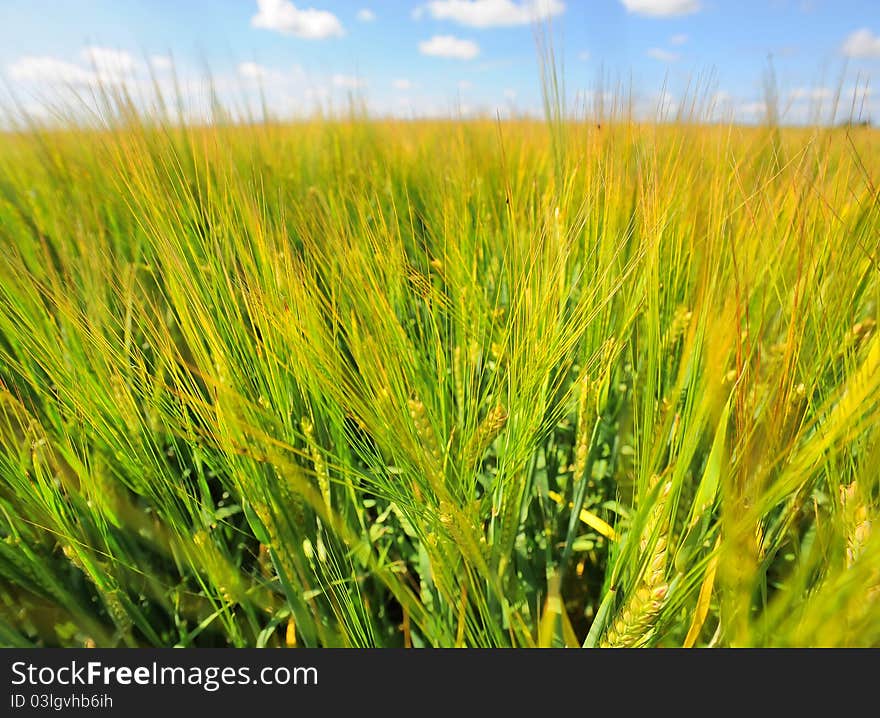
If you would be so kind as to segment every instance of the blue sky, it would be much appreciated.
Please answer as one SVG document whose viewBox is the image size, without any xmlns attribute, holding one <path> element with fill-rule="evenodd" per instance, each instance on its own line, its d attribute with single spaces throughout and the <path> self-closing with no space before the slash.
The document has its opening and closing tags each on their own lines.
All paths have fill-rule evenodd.
<svg viewBox="0 0 880 718">
<path fill-rule="evenodd" d="M 260 87 L 276 115 L 304 114 L 317 104 L 340 106 L 352 90 L 363 96 L 374 113 L 406 116 L 541 111 L 534 20 L 549 21 L 557 53 L 563 59 L 567 96 L 572 106 L 593 101 L 599 76 L 608 88 L 619 82 L 631 89 L 639 110 L 648 115 L 661 103 L 673 108 L 697 81 L 715 100 L 716 110 L 747 121 L 761 116 L 762 80 L 771 56 L 788 121 L 809 121 L 815 111 L 829 111 L 835 89 L 843 87 L 847 114 L 855 92 L 862 115 L 880 121 L 880 98 L 869 82 L 880 73 L 880 0 L 521 0 L 295 0 L 0 0 L 0 63 L 6 86 L 34 113 L 68 93 L 100 82 L 126 84 L 146 91 L 151 67 L 162 87 L 170 88 L 169 57 L 195 105 L 208 66 L 223 100 L 254 105 Z"/>
</svg>

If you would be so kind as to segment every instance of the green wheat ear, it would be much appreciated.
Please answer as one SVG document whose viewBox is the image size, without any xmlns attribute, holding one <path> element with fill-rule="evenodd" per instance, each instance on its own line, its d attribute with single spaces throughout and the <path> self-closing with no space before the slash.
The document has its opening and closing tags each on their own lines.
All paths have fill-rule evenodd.
<svg viewBox="0 0 880 718">
<path fill-rule="evenodd" d="M 666 482 L 661 486 L 639 539 L 639 551 L 645 564 L 642 578 L 621 607 L 599 643 L 600 647 L 634 647 L 647 644 L 651 640 L 653 627 L 662 610 L 669 588 L 666 578 L 666 568 L 668 560 L 668 523 L 667 506 L 672 489 L 672 482 Z"/>
</svg>

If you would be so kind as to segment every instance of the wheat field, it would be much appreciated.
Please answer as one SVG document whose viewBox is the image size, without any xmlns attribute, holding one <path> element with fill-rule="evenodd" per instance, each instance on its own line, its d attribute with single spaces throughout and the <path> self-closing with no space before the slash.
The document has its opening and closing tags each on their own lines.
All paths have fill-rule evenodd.
<svg viewBox="0 0 880 718">
<path fill-rule="evenodd" d="M 880 637 L 880 339 L 876 331 L 880 281 L 880 133 L 868 127 L 751 127 L 686 119 L 650 124 L 625 115 L 587 119 L 396 121 L 345 115 L 291 123 L 222 121 L 186 126 L 137 113 L 118 98 L 104 126 L 23 127 L 0 138 L 0 639 L 6 646 L 500 646 L 504 647 L 877 646 Z"/>
</svg>

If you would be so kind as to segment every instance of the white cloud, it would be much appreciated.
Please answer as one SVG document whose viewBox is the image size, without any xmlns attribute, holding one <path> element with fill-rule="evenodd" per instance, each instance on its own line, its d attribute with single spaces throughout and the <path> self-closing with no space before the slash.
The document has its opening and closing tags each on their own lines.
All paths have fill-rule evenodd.
<svg viewBox="0 0 880 718">
<path fill-rule="evenodd" d="M 371 10 L 367 8 L 363 8 L 358 11 L 356 15 L 358 21 L 366 23 L 375 21 L 376 17 L 375 13 Z"/>
<path fill-rule="evenodd" d="M 522 0 L 518 2 L 511 0 L 433 0 L 427 4 L 427 9 L 434 18 L 440 20 L 450 20 L 463 25 L 482 28 L 523 25 L 564 13 L 565 3 L 560 0 Z"/>
<path fill-rule="evenodd" d="M 393 80 L 392 84 L 395 89 L 404 91 L 412 89 L 414 87 L 413 83 L 409 80 L 404 78 L 401 78 Z"/>
<path fill-rule="evenodd" d="M 158 71 L 167 71 L 173 69 L 173 62 L 171 56 L 159 55 L 152 55 L 150 58 L 150 63 L 153 68 Z"/>
<path fill-rule="evenodd" d="M 682 34 L 676 34 L 670 37 L 669 40 L 670 45 L 677 46 L 685 45 L 688 41 L 689 37 L 687 34 L 680 33 Z"/>
<path fill-rule="evenodd" d="M 873 92 L 871 87 L 863 85 L 851 86 L 844 89 L 841 94 L 840 109 L 846 113 L 856 119 L 864 119 L 872 117 L 880 117 L 880 102 L 872 101 Z"/>
<path fill-rule="evenodd" d="M 695 113 L 697 117 L 701 117 L 707 121 L 733 121 L 735 110 L 735 105 L 733 96 L 727 91 L 722 89 L 715 92 L 710 96 L 706 105 L 698 105 L 695 109 Z"/>
<path fill-rule="evenodd" d="M 243 62 L 238 65 L 238 74 L 244 78 L 260 80 L 266 78 L 269 72 L 267 68 L 255 62 Z"/>
<path fill-rule="evenodd" d="M 164 110 L 177 120 L 188 123 L 203 123 L 212 121 L 215 97 L 235 117 L 249 121 L 261 117 L 283 118 L 304 117 L 315 111 L 322 95 L 308 91 L 310 84 L 320 87 L 323 93 L 330 97 L 333 86 L 330 74 L 310 79 L 301 67 L 294 65 L 275 67 L 254 62 L 237 64 L 230 69 L 204 77 L 184 63 L 176 63 L 177 78 L 173 83 L 169 73 L 157 73 L 153 81 L 146 72 L 147 66 L 154 66 L 153 58 L 148 56 L 144 61 L 136 62 L 134 72 L 125 78 L 126 85 L 133 90 L 131 97 L 137 108 L 149 114 L 158 110 L 155 100 L 160 96 L 170 101 Z M 74 58 L 42 57 L 23 57 L 1 70 L 13 87 L 22 89 L 22 97 L 32 96 L 38 99 L 40 107 L 58 110 L 57 120 L 64 122 L 79 120 L 86 122 L 102 121 L 113 116 L 101 102 L 100 96 L 93 96 L 89 90 L 105 82 L 95 70 L 89 68 L 82 58 L 87 55 L 85 50 Z M 79 91 L 76 103 L 71 103 L 70 88 Z M 259 84 L 268 89 L 264 96 L 257 92 Z"/>
<path fill-rule="evenodd" d="M 419 50 L 423 55 L 466 60 L 475 58 L 480 52 L 479 46 L 473 41 L 462 39 L 449 35 L 435 35 L 429 40 L 419 42 Z"/>
<path fill-rule="evenodd" d="M 585 50 L 578 53 L 578 59 L 585 62 L 590 60 L 591 58 L 591 53 L 587 50 Z"/>
<path fill-rule="evenodd" d="M 872 97 L 873 93 L 873 89 L 867 86 L 853 86 L 845 89 L 842 93 L 842 97 L 847 98 L 855 97 L 859 98 L 863 97 L 868 98 Z"/>
<path fill-rule="evenodd" d="M 517 92 L 512 89 L 508 88 L 504 90 L 504 95 L 505 99 L 511 102 L 515 100 L 517 96 Z"/>
<path fill-rule="evenodd" d="M 130 53 L 97 46 L 87 46 L 79 53 L 80 63 L 74 63 L 51 56 L 24 56 L 7 66 L 7 72 L 10 78 L 17 81 L 51 86 L 68 85 L 78 86 L 120 84 L 131 78 L 142 67 Z"/>
<path fill-rule="evenodd" d="M 660 48 L 651 48 L 645 53 L 650 57 L 659 61 L 668 63 L 677 61 L 679 57 L 678 53 L 673 52 Z"/>
<path fill-rule="evenodd" d="M 363 87 L 365 83 L 362 79 L 355 76 L 342 74 L 334 74 L 331 79 L 332 84 L 334 87 L 352 90 Z"/>
<path fill-rule="evenodd" d="M 274 68 L 265 66 L 255 62 L 250 61 L 241 63 L 237 67 L 237 75 L 246 80 L 266 86 L 271 85 L 273 92 L 294 92 L 301 88 L 305 79 L 305 73 L 299 65 L 292 66 L 289 71 L 284 71 Z M 240 86 L 233 77 L 222 77 L 214 79 L 215 86 L 223 84 L 225 90 L 236 91 Z"/>
<path fill-rule="evenodd" d="M 67 85 L 83 85 L 94 84 L 97 80 L 95 73 L 74 64 L 49 56 L 24 56 L 7 66 L 8 76 L 17 81 L 44 84 Z"/>
<path fill-rule="evenodd" d="M 850 57 L 863 58 L 880 58 L 880 37 L 867 28 L 862 28 L 849 35 L 842 46 L 842 53 Z"/>
<path fill-rule="evenodd" d="M 106 84 L 117 84 L 131 78 L 132 74 L 140 68 L 140 63 L 128 52 L 97 46 L 87 46 L 80 53 L 80 57 L 87 68 L 96 74 L 98 82 Z"/>
<path fill-rule="evenodd" d="M 468 80 L 460 80 L 457 84 L 458 90 L 467 90 L 473 88 L 473 83 Z"/>
<path fill-rule="evenodd" d="M 758 101 L 756 102 L 752 102 L 740 104 L 737 109 L 739 113 L 750 118 L 754 118 L 766 114 L 768 108 L 766 103 L 762 101 Z"/>
<path fill-rule="evenodd" d="M 676 98 L 671 94 L 667 92 L 663 92 L 656 96 L 656 110 L 658 114 L 665 115 L 674 114 L 678 108 L 678 104 Z"/>
<path fill-rule="evenodd" d="M 327 11 L 310 8 L 301 10 L 288 0 L 257 0 L 258 10 L 257 14 L 252 17 L 251 22 L 253 27 L 275 31 L 287 35 L 308 39 L 322 39 L 335 36 L 341 36 L 345 33 L 341 23 L 333 13 Z"/>
<path fill-rule="evenodd" d="M 817 101 L 830 98 L 833 94 L 831 89 L 826 87 L 810 88 L 803 87 L 793 89 L 789 94 L 790 100 L 795 101 L 807 100 L 810 101 Z"/>
<path fill-rule="evenodd" d="M 308 102 L 321 104 L 326 103 L 330 100 L 331 94 L 327 88 L 323 87 L 310 87 L 305 92 L 305 97 Z"/>
<path fill-rule="evenodd" d="M 664 17 L 691 14 L 697 12 L 701 9 L 701 0 L 620 0 L 629 13 L 645 15 L 656 17 Z"/>
<path fill-rule="evenodd" d="M 137 63 L 129 52 L 122 51 L 96 46 L 88 46 L 81 51 L 80 55 L 83 60 L 89 64 L 99 69 L 104 69 L 116 73 L 120 72 L 123 73 L 132 71 L 136 68 Z"/>
<path fill-rule="evenodd" d="M 39 102 L 25 102 L 22 107 L 23 110 L 28 117 L 34 120 L 38 120 L 42 122 L 50 122 L 53 118 L 53 112 L 51 108 Z M 3 126 L 1 121 L 0 126 Z"/>
</svg>

